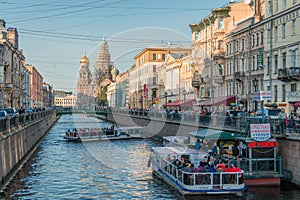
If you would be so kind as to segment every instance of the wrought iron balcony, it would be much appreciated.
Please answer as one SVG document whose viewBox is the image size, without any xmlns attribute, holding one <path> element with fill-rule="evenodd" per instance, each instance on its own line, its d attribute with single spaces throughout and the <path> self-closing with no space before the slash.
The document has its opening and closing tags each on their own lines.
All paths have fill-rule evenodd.
<svg viewBox="0 0 300 200">
<path fill-rule="evenodd" d="M 223 84 L 224 83 L 224 79 L 225 77 L 221 75 L 217 75 L 213 77 L 213 79 L 215 82 L 215 83 L 219 84 Z"/>
<path fill-rule="evenodd" d="M 198 80 L 192 80 L 192 87 L 198 88 L 202 85 L 205 84 L 204 79 L 202 77 Z"/>
<path fill-rule="evenodd" d="M 239 81 L 242 81 L 243 80 L 245 76 L 245 72 L 241 71 L 237 72 L 235 72 L 235 79 Z"/>
<path fill-rule="evenodd" d="M 291 68 L 286 68 L 278 69 L 278 75 L 277 79 L 282 81 L 285 82 L 294 81 L 292 80 L 297 81 L 299 81 L 300 79 L 300 68 L 298 67 L 289 67 Z"/>
</svg>

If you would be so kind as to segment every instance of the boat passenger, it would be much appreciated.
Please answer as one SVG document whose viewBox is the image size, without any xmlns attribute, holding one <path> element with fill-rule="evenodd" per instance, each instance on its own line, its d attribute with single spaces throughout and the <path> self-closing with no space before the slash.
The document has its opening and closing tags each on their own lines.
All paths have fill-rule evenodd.
<svg viewBox="0 0 300 200">
<path fill-rule="evenodd" d="M 198 138 L 196 142 L 195 143 L 195 148 L 198 150 L 200 150 L 201 146 L 199 138 Z"/>
</svg>

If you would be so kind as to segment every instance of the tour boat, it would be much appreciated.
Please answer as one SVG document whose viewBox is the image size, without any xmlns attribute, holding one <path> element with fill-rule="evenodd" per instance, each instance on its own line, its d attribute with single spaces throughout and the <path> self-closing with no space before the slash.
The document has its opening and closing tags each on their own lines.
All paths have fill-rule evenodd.
<svg viewBox="0 0 300 200">
<path fill-rule="evenodd" d="M 143 128 L 139 126 L 135 127 L 123 127 L 113 128 L 115 127 L 109 128 L 86 128 L 78 129 L 75 136 L 77 136 L 77 137 L 69 136 L 68 138 L 66 133 L 65 139 L 69 141 L 73 141 L 72 140 L 76 141 L 76 138 L 78 137 L 79 141 L 82 142 L 101 141 L 112 140 L 116 140 L 137 139 L 142 139 L 143 137 Z"/>
<path fill-rule="evenodd" d="M 245 134 L 209 129 L 203 129 L 189 133 L 184 137 L 190 137 L 184 141 L 192 141 L 189 143 L 194 143 L 193 145 L 187 145 L 191 148 L 195 148 L 195 143 L 198 138 L 201 142 L 201 150 L 208 152 L 212 151 L 212 148 L 215 142 L 220 150 L 219 155 L 228 159 L 232 159 L 244 172 L 245 183 L 249 186 L 280 186 L 281 179 L 283 176 L 283 168 L 282 157 L 278 153 L 278 141 L 265 132 L 258 129 L 258 131 L 252 131 L 258 133 L 257 135 L 253 134 L 245 135 Z M 187 142 L 183 142 L 182 136 L 176 136 L 170 137 L 164 137 L 164 144 L 168 144 L 170 146 L 186 146 Z M 237 151 L 240 155 L 235 155 Z"/>
<path fill-rule="evenodd" d="M 192 163 L 199 163 L 202 158 L 207 154 L 203 152 L 198 150 L 185 147 L 152 147 L 151 157 L 152 171 L 154 175 L 160 178 L 169 185 L 173 187 L 183 195 L 217 194 L 231 194 L 242 195 L 247 188 L 244 182 L 243 177 L 244 172 L 241 170 L 237 172 L 188 172 L 183 168 L 179 168 L 169 159 L 174 157 L 179 159 L 183 157 L 187 158 Z"/>
</svg>

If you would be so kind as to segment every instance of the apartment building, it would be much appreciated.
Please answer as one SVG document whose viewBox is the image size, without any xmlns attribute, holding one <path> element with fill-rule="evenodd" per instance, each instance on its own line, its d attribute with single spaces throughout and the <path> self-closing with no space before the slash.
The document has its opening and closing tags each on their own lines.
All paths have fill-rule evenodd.
<svg viewBox="0 0 300 200">
<path fill-rule="evenodd" d="M 224 40 L 226 45 L 225 66 L 225 76 L 224 87 L 226 96 L 233 95 L 237 96 L 236 101 L 239 107 L 243 107 L 247 110 L 252 109 L 257 109 L 258 103 L 254 101 L 254 93 L 265 89 L 263 88 L 264 82 L 264 47 L 265 43 L 264 38 L 264 26 L 262 22 L 264 16 L 265 4 L 265 0 L 255 0 L 251 3 L 254 7 L 254 12 L 252 16 L 236 24 L 236 26 L 225 36 Z"/>
<path fill-rule="evenodd" d="M 300 33 L 299 25 L 300 25 L 300 0 L 268 0 L 265 6 L 266 13 L 264 23 L 264 34 L 265 46 L 264 61 L 266 66 L 264 70 L 264 89 L 272 92 L 272 98 L 271 102 L 277 102 L 281 107 L 285 107 L 289 110 L 293 109 L 292 105 L 300 99 L 300 64 L 299 55 Z"/>
<path fill-rule="evenodd" d="M 206 98 L 214 99 L 214 98 L 226 95 L 225 82 L 225 53 L 226 53 L 224 37 L 232 31 L 238 23 L 252 16 L 254 12 L 252 5 L 241 2 L 232 2 L 221 8 L 212 9 L 211 14 L 210 14 L 199 22 L 198 23 L 189 25 L 192 31 L 192 64 L 193 78 L 192 85 L 196 91 L 195 95 L 198 100 L 202 100 Z"/>
</svg>

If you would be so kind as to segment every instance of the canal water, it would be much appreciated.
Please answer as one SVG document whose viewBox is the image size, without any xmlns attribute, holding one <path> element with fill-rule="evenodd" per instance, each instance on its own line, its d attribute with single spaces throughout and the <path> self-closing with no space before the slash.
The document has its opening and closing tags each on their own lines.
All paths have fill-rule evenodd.
<svg viewBox="0 0 300 200">
<path fill-rule="evenodd" d="M 39 148 L 17 174 L 13 179 L 4 195 L 1 199 L 48 199 L 52 200 L 69 199 L 78 199 L 82 200 L 89 199 L 195 199 L 244 199 L 248 200 L 271 199 L 298 199 L 300 196 L 300 191 L 291 185 L 284 185 L 280 188 L 265 188 L 261 187 L 255 188 L 249 188 L 248 192 L 242 197 L 224 196 L 203 196 L 184 198 L 173 189 L 169 187 L 161 181 L 152 176 L 151 169 L 148 165 L 151 147 L 157 146 L 161 146 L 160 142 L 151 139 L 139 140 L 108 141 L 104 142 L 76 143 L 64 142 L 63 135 L 67 129 L 86 127 L 105 127 L 110 125 L 99 120 L 81 115 L 63 115 L 53 127 L 41 143 Z"/>
</svg>

